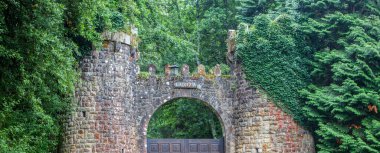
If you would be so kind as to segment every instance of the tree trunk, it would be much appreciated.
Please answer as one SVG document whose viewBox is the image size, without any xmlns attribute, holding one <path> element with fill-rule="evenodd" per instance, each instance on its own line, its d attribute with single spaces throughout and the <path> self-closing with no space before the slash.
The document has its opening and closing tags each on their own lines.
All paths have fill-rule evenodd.
<svg viewBox="0 0 380 153">
<path fill-rule="evenodd" d="M 209 119 L 209 122 L 212 134 L 213 139 L 217 139 L 217 136 L 215 122 L 212 120 L 214 119 Z"/>
</svg>

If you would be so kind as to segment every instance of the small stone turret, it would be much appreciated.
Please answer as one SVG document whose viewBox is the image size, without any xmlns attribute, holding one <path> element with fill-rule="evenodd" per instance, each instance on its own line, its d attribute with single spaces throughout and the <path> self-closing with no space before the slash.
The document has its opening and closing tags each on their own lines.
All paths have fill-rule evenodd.
<svg viewBox="0 0 380 153">
<path fill-rule="evenodd" d="M 66 126 L 62 152 L 68 153 L 69 152 L 119 152 L 128 153 L 137 152 L 137 144 L 136 137 L 137 135 L 135 117 L 133 112 L 135 106 L 133 104 L 133 83 L 136 78 L 138 68 L 135 63 L 138 57 L 137 49 L 132 44 L 134 37 L 125 33 L 113 33 L 107 32 L 103 34 L 104 41 L 102 49 L 92 51 L 91 56 L 86 56 L 80 63 L 81 75 L 81 79 L 77 85 L 75 94 L 74 109 L 70 117 L 65 125 Z"/>
</svg>

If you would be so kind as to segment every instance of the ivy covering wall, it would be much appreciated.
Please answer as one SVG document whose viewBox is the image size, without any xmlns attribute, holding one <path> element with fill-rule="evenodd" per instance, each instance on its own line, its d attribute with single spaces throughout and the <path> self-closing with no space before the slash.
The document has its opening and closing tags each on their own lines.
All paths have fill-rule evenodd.
<svg viewBox="0 0 380 153">
<path fill-rule="evenodd" d="M 274 102 L 282 108 L 288 113 L 294 116 L 295 119 L 301 122 L 307 121 L 304 117 L 298 91 L 306 87 L 310 79 L 308 73 L 308 64 L 310 60 L 306 57 L 310 56 L 310 48 L 305 45 L 302 35 L 297 29 L 301 26 L 288 16 L 284 15 L 273 17 L 266 15 L 262 15 L 255 17 L 253 25 L 241 25 L 239 29 L 237 51 L 239 58 L 242 62 L 247 79 L 251 81 L 253 85 L 262 89 L 267 92 Z"/>
</svg>

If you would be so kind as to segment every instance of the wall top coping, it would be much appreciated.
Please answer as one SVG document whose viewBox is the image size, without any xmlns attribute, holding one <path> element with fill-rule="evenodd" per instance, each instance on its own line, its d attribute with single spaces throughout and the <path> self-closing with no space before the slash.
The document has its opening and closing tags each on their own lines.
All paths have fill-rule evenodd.
<svg viewBox="0 0 380 153">
<path fill-rule="evenodd" d="M 128 45 L 132 45 L 137 42 L 133 39 L 137 37 L 138 32 L 137 28 L 132 27 L 131 30 L 130 34 L 123 32 L 114 32 L 106 31 L 101 34 L 102 39 L 108 41 L 113 41 L 123 43 Z"/>
</svg>

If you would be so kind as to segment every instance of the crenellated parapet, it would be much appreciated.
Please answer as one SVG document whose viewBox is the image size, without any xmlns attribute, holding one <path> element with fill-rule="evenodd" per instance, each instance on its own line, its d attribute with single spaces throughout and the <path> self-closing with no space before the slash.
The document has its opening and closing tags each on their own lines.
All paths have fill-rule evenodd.
<svg viewBox="0 0 380 153">
<path fill-rule="evenodd" d="M 171 65 L 167 64 L 164 68 L 165 76 L 163 76 L 167 79 L 168 79 L 176 77 L 180 77 L 184 79 L 196 79 L 202 77 L 206 79 L 223 78 L 222 74 L 221 69 L 219 64 L 215 65 L 211 70 L 211 73 L 206 73 L 205 66 L 201 64 L 197 66 L 197 68 L 195 72 L 194 73 L 190 73 L 190 69 L 189 65 L 185 64 L 184 64 L 180 67 L 176 65 Z M 148 67 L 148 72 L 149 76 L 147 77 L 157 77 L 158 75 L 156 74 L 157 70 L 156 66 L 152 64 L 151 63 Z M 231 78 L 230 75 L 225 75 L 226 78 Z"/>
</svg>

